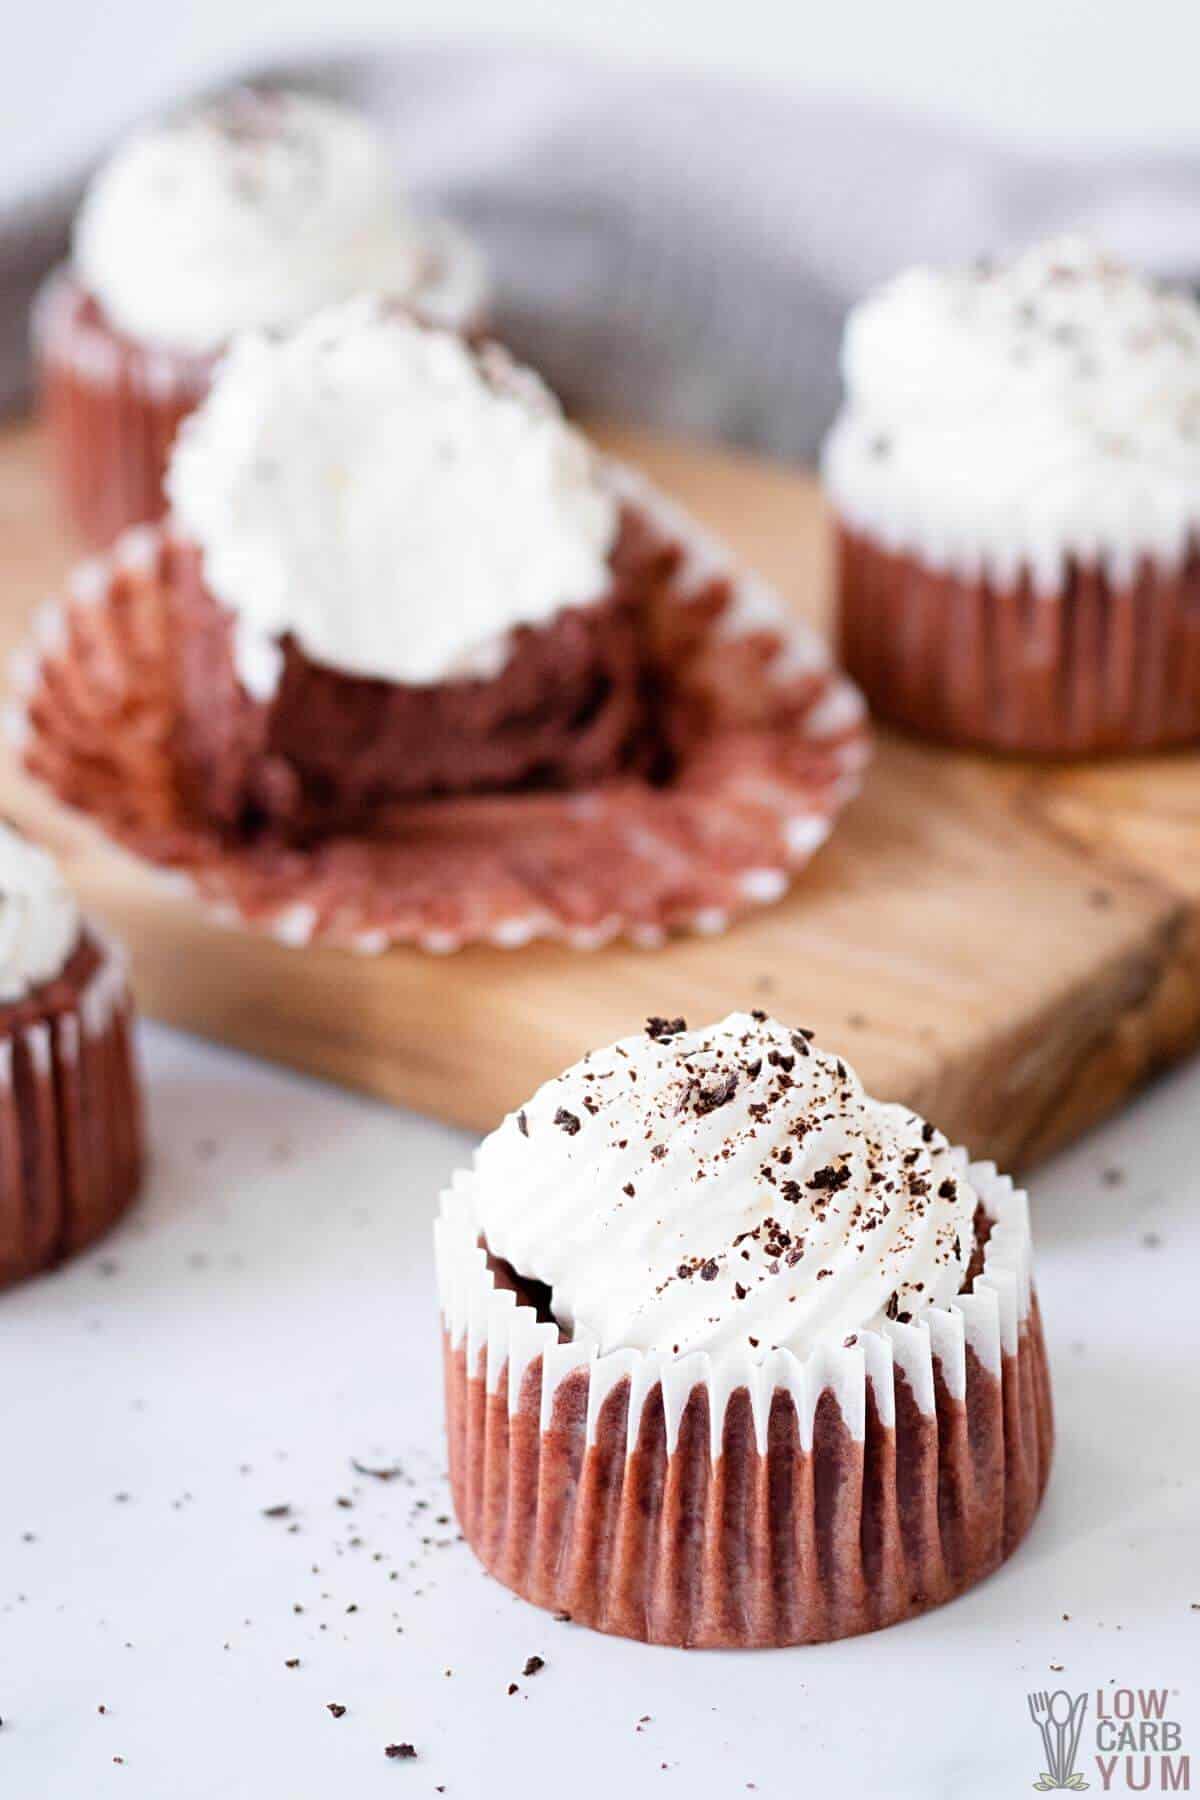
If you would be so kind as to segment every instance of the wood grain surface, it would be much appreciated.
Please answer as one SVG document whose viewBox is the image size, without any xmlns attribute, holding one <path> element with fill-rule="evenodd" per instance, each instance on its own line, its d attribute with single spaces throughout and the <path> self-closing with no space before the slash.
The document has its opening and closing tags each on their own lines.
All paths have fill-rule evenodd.
<svg viewBox="0 0 1200 1800">
<path fill-rule="evenodd" d="M 289 948 L 218 926 L 31 786 L 3 752 L 0 806 L 61 855 L 86 904 L 127 938 L 143 1010 L 165 1020 L 481 1130 L 586 1049 L 637 1027 L 651 1011 L 707 1022 L 733 1008 L 763 1005 L 853 1060 L 871 1090 L 916 1105 L 977 1154 L 1026 1165 L 1114 1107 L 1154 1068 L 1178 1056 L 1200 1036 L 1200 755 L 1071 768 L 986 760 L 884 736 L 863 794 L 786 900 L 716 939 L 683 939 L 662 950 L 473 949 L 442 959 L 403 949 L 375 958 Z M 814 484 L 794 469 L 605 427 L 599 439 L 638 463 L 814 617 L 827 607 L 827 538 Z M 0 432 L 1 651 L 20 642 L 31 608 L 55 588 L 72 557 L 45 488 L 36 428 L 22 424 Z"/>
</svg>

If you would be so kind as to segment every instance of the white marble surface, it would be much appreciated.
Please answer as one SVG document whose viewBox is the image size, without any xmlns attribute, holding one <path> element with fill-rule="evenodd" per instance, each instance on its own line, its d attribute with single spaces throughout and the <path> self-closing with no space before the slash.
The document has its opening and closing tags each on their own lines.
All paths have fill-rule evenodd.
<svg viewBox="0 0 1200 1800">
<path fill-rule="evenodd" d="M 482 1575 L 448 1519 L 429 1231 L 438 1186 L 468 1145 L 462 1135 L 154 1029 L 145 1031 L 155 1169 L 144 1204 L 112 1240 L 69 1268 L 0 1299 L 0 1796 L 60 1800 L 310 1800 L 442 1792 L 468 1800 L 554 1791 L 571 1796 L 891 1795 L 988 1799 L 1029 1792 L 1044 1761 L 1025 1695 L 1040 1688 L 1166 1687 L 1200 1788 L 1200 1178 L 1196 1171 L 1200 1068 L 1183 1071 L 1035 1181 L 1041 1285 L 1057 1388 L 1060 1444 L 1049 1496 L 1031 1538 L 1005 1570 L 959 1603 L 883 1634 L 820 1648 L 738 1655 L 666 1652 L 596 1636 L 533 1610 Z M 355 1473 L 350 1459 L 406 1471 L 388 1482 Z M 386 1744 L 414 1743 L 416 1761 L 387 1760 Z M 1085 1733 L 1084 1775 L 1103 1793 Z M 530 1679 L 521 1670 L 533 1653 L 547 1665 Z"/>
</svg>

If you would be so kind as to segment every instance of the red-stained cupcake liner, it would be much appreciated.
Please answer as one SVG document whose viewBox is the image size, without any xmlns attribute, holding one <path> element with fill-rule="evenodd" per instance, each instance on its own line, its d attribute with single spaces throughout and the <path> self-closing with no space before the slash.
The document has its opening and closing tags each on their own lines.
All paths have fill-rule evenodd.
<svg viewBox="0 0 1200 1800">
<path fill-rule="evenodd" d="M 161 517 L 166 506 L 162 483 L 178 426 L 206 397 L 216 357 L 180 354 L 160 346 L 139 343 L 114 330 L 67 268 L 53 272 L 38 297 L 33 313 L 33 340 L 38 370 L 39 398 L 55 480 L 65 515 L 83 542 L 92 547 L 106 547 L 128 526 Z"/>
<path fill-rule="evenodd" d="M 472 1175 L 462 1174 L 443 1198 L 436 1239 L 443 1322 L 450 1473 L 456 1513 L 465 1536 L 487 1569 L 523 1597 L 601 1631 L 681 1647 L 752 1648 L 825 1641 L 894 1624 L 957 1596 L 1002 1563 L 1031 1525 L 1048 1475 L 1053 1433 L 1048 1368 L 1032 1284 L 1027 1200 L 990 1165 L 971 1165 L 958 1153 L 992 1226 L 980 1273 L 952 1306 L 818 1348 L 803 1360 L 790 1353 L 669 1356 L 621 1349 L 602 1356 L 569 1342 L 494 1276 L 480 1238 Z"/>
<path fill-rule="evenodd" d="M 141 1117 L 132 1038 L 133 1011 L 123 956 L 89 927 L 62 976 L 5 1010 L 9 1021 L 0 1038 L 0 1286 L 51 1267 L 105 1233 L 131 1204 L 139 1185 L 142 1163 Z"/>
<path fill-rule="evenodd" d="M 128 527 L 157 520 L 167 512 L 163 481 L 179 424 L 205 399 L 219 354 L 191 354 L 136 340 L 116 330 L 67 266 L 49 276 L 34 305 L 32 328 L 40 400 L 54 476 L 64 512 L 83 544 L 104 550 Z M 471 335 L 485 328 L 489 295 L 483 264 L 473 246 L 450 225 L 434 220 L 425 226 L 429 261 L 426 278 L 413 303 L 430 322 Z"/>
<path fill-rule="evenodd" d="M 837 814 L 856 790 L 869 752 L 862 700 L 815 637 L 758 581 L 735 573 L 702 533 L 624 469 L 607 470 L 624 503 L 637 506 L 678 552 L 676 579 L 657 594 L 646 624 L 655 664 L 654 684 L 677 756 L 673 778 L 658 787 L 632 775 L 588 790 L 448 798 L 397 806 L 377 829 L 296 849 L 269 838 L 233 843 L 186 809 L 172 755 L 175 694 L 165 584 L 172 546 L 160 527 L 127 534 L 108 557 L 83 566 L 65 602 L 50 604 L 15 672 L 22 697 L 16 720 L 26 768 L 137 856 L 172 871 L 227 921 L 252 925 L 289 944 L 329 943 L 371 953 L 404 941 L 438 953 L 481 941 L 512 948 L 545 937 L 589 949 L 619 937 L 652 946 L 677 929 L 717 933 L 747 909 L 777 900 L 828 834 Z"/>
<path fill-rule="evenodd" d="M 1042 592 L 1027 571 L 1008 587 L 928 566 L 912 553 L 892 550 L 843 524 L 837 529 L 840 654 L 877 715 L 923 736 L 966 747 L 1063 757 L 1153 750 L 1200 740 L 1200 548 L 1193 546 L 1180 566 L 1165 570 L 1144 562 L 1132 579 L 1121 582 L 1100 564 L 1067 563 L 1059 592 Z"/>
</svg>

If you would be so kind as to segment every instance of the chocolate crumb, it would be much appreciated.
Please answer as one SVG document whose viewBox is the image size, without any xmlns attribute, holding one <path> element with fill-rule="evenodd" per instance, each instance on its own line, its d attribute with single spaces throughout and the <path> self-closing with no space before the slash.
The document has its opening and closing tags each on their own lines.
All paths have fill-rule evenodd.
<svg viewBox="0 0 1200 1800">
<path fill-rule="evenodd" d="M 811 1191 L 820 1191 L 837 1192 L 850 1182 L 851 1172 L 848 1164 L 843 1164 L 839 1167 L 828 1165 L 816 1170 L 805 1186 Z"/>
<path fill-rule="evenodd" d="M 328 1703 L 326 1710 L 336 1719 L 340 1718 L 345 1715 L 347 1709 L 344 1705 L 337 1703 Z"/>
<path fill-rule="evenodd" d="M 719 1273 L 719 1267 L 715 1259 L 709 1258 L 701 1267 L 699 1272 L 702 1280 L 709 1281 L 716 1279 Z"/>
<path fill-rule="evenodd" d="M 417 1752 L 413 1744 L 408 1742 L 389 1744 L 385 1749 L 385 1756 L 390 1759 L 398 1759 L 405 1760 L 412 1759 L 417 1756 Z"/>
<path fill-rule="evenodd" d="M 569 1135 L 573 1136 L 578 1133 L 581 1127 L 581 1123 L 578 1117 L 565 1108 L 559 1107 L 556 1112 L 554 1118 L 554 1123 L 562 1129 Z"/>
<path fill-rule="evenodd" d="M 646 1022 L 646 1033 L 653 1041 L 661 1041 L 687 1031 L 686 1021 L 682 1016 L 669 1019 L 659 1016 L 650 1016 Z"/>
<path fill-rule="evenodd" d="M 507 1693 L 510 1697 L 520 1692 L 518 1684 L 514 1681 L 509 1683 L 507 1689 Z"/>
<path fill-rule="evenodd" d="M 523 1674 L 527 1677 L 534 1675 L 545 1667 L 545 1660 L 541 1656 L 534 1654 L 527 1659 L 523 1669 Z"/>
<path fill-rule="evenodd" d="M 518 1128 L 522 1135 L 527 1138 L 529 1137 L 529 1129 L 527 1115 L 523 1108 L 517 1113 L 517 1122 Z"/>
<path fill-rule="evenodd" d="M 290 1516 L 291 1506 L 287 1503 L 281 1503 L 262 1509 L 262 1516 L 269 1519 L 278 1519 Z"/>
<path fill-rule="evenodd" d="M 291 1658 L 286 1660 L 284 1666 L 289 1669 L 294 1669 L 300 1667 L 300 1659 L 298 1658 Z"/>
<path fill-rule="evenodd" d="M 351 1467 L 357 1474 L 384 1482 L 399 1478 L 403 1475 L 403 1468 L 398 1464 L 376 1467 L 366 1465 L 351 1457 Z"/>
<path fill-rule="evenodd" d="M 729 1071 L 705 1088 L 701 1087 L 697 1093 L 694 1109 L 697 1117 L 702 1117 L 729 1103 L 737 1091 L 737 1074 L 733 1071 Z"/>
<path fill-rule="evenodd" d="M 563 1610 L 559 1610 L 554 1612 L 552 1616 L 556 1622 L 571 1622 L 572 1616 L 569 1611 Z"/>
</svg>

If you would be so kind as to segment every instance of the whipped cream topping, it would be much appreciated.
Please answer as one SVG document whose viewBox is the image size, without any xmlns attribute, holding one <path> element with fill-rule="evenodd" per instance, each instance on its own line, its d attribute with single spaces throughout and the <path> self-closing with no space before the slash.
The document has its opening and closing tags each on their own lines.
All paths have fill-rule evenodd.
<svg viewBox="0 0 1200 1800">
<path fill-rule="evenodd" d="M 166 483 L 177 523 L 202 551 L 205 577 L 216 597 L 235 614 L 235 655 L 242 684 L 260 699 L 274 691 L 280 667 L 279 639 L 289 633 L 311 661 L 348 673 L 416 685 L 497 674 L 511 654 L 511 631 L 600 599 L 612 587 L 608 558 L 617 533 L 618 509 L 586 441 L 567 425 L 547 389 L 493 346 L 478 354 L 453 335 L 424 327 L 374 301 L 361 299 L 323 313 L 289 337 L 243 336 L 220 365 L 209 398 L 181 429 Z"/>
<path fill-rule="evenodd" d="M 1056 589 L 1067 557 L 1086 563 L 1105 561 L 1121 579 L 1130 577 L 1142 557 L 1177 564 L 1200 527 L 1200 305 L 1188 295 L 1159 287 L 1075 239 L 1048 242 L 1010 261 L 945 271 L 922 267 L 901 275 L 851 313 L 842 347 L 846 402 L 824 450 L 824 476 L 835 507 L 848 524 L 934 565 L 1010 583 L 1027 565 L 1041 589 Z"/>
<path fill-rule="evenodd" d="M 0 821 L 0 1002 L 11 1003 L 59 975 L 77 947 L 80 935 L 80 919 L 75 900 L 66 885 L 52 856 Z"/>
<path fill-rule="evenodd" d="M 408 215 L 396 194 L 385 148 L 361 115 L 328 101 L 296 93 L 243 89 L 135 134 L 122 145 L 92 181 L 75 224 L 73 256 L 78 276 L 116 327 L 139 339 L 194 354 L 215 350 L 243 328 L 285 328 L 333 301 L 366 291 L 408 299 L 424 277 L 429 250 L 418 222 Z"/>
<path fill-rule="evenodd" d="M 950 1304 L 959 1292 L 972 1254 L 975 1194 L 965 1177 L 965 1158 L 908 1109 L 871 1100 L 845 1063 L 812 1047 L 808 1033 L 784 1027 L 764 1015 L 738 1013 L 707 1030 L 687 1031 L 682 1020 L 650 1020 L 647 1031 L 592 1054 L 543 1088 L 480 1146 L 475 1163 L 476 1212 L 487 1247 L 524 1277 L 548 1284 L 558 1323 L 601 1353 L 621 1347 L 678 1354 L 735 1349 L 763 1356 L 782 1346 L 803 1355 L 817 1343 Z"/>
</svg>

